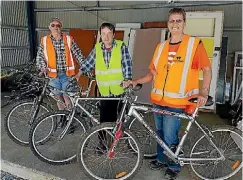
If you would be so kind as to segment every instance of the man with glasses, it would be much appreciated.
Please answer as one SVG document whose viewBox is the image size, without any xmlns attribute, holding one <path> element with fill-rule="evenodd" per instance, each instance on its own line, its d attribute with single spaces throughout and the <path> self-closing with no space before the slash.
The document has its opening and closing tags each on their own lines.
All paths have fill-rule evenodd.
<svg viewBox="0 0 243 180">
<path fill-rule="evenodd" d="M 132 62 L 127 46 L 122 41 L 114 39 L 115 33 L 115 26 L 109 23 L 104 23 L 100 26 L 99 31 L 101 38 L 102 42 L 96 44 L 94 48 L 89 55 L 86 61 L 81 64 L 80 71 L 76 77 L 78 78 L 82 73 L 86 73 L 95 69 L 96 79 L 99 91 L 102 97 L 119 97 L 124 91 L 120 85 L 123 81 L 132 80 Z M 119 100 L 102 100 L 100 103 L 100 122 L 115 122 L 117 118 L 117 112 L 121 106 L 118 107 Z M 105 148 L 100 141 L 100 148 Z"/>
<path fill-rule="evenodd" d="M 85 59 L 80 49 L 72 37 L 62 32 L 62 23 L 59 18 L 53 18 L 49 25 L 50 34 L 41 38 L 41 42 L 38 50 L 36 59 L 37 63 L 37 68 L 43 73 L 47 74 L 50 78 L 50 85 L 58 89 L 66 90 L 66 88 L 72 76 L 75 76 L 77 73 L 79 68 L 79 64 Z M 71 102 L 68 96 L 58 91 L 54 91 L 55 96 L 60 100 L 64 102 L 67 107 L 71 107 Z M 64 106 L 58 103 L 57 102 L 58 109 L 63 111 Z"/>
</svg>

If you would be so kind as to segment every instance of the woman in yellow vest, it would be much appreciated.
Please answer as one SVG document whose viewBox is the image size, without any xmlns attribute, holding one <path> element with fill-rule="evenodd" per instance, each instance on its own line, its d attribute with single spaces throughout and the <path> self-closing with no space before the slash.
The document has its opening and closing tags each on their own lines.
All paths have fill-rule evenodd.
<svg viewBox="0 0 243 180">
<path fill-rule="evenodd" d="M 149 67 L 150 71 L 148 74 L 141 78 L 136 79 L 131 82 L 134 86 L 139 83 L 145 83 L 153 80 L 153 87 L 151 93 L 151 101 L 155 107 L 166 110 L 177 112 L 183 112 L 189 103 L 187 100 L 195 96 L 198 97 L 198 106 L 204 106 L 207 100 L 211 78 L 211 69 L 209 60 L 205 49 L 202 42 L 199 38 L 189 36 L 183 33 L 186 21 L 186 14 L 183 8 L 174 8 L 169 11 L 168 20 L 168 26 L 171 36 L 168 40 L 159 44 L 155 51 Z M 179 142 L 178 133 L 181 126 L 181 122 L 180 118 L 163 115 L 155 114 L 155 121 L 157 133 L 170 147 L 174 152 Z M 180 165 L 169 161 L 163 153 L 163 149 L 158 144 L 157 151 L 158 154 L 156 160 L 150 162 L 150 169 L 160 169 L 166 166 L 165 177 L 169 179 L 175 179 L 180 170 Z M 203 81 L 201 89 L 199 89 L 199 71 L 203 70 Z"/>
</svg>

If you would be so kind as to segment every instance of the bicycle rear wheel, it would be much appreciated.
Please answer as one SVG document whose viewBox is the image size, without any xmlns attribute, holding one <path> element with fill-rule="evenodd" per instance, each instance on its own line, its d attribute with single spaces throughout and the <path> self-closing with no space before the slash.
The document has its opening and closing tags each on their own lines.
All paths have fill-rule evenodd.
<svg viewBox="0 0 243 180">
<path fill-rule="evenodd" d="M 29 121 L 33 113 L 31 113 L 37 109 L 35 108 L 39 108 L 39 112 L 37 116 L 38 117 L 50 111 L 51 107 L 44 103 L 40 104 L 40 106 L 35 105 L 34 100 L 32 100 L 26 99 L 28 100 L 23 100 L 18 102 L 14 104 L 5 117 L 4 122 L 4 126 L 8 136 L 16 143 L 23 146 L 28 146 L 29 144 L 29 132 L 30 128 Z"/>
<path fill-rule="evenodd" d="M 115 149 L 114 156 L 109 158 L 109 149 L 114 139 L 114 136 L 112 132 L 115 126 L 115 123 L 103 123 L 99 125 L 94 127 L 84 134 L 82 138 L 78 147 L 78 153 L 77 157 L 83 171 L 86 175 L 92 179 L 105 179 L 109 180 L 114 179 L 131 179 L 138 172 L 142 165 L 143 153 L 139 142 L 134 135 L 132 135 L 130 131 L 124 131 L 124 135 L 120 138 Z M 129 144 L 129 139 L 134 145 L 136 151 L 133 150 Z"/>
<path fill-rule="evenodd" d="M 241 131 L 233 127 L 229 126 L 219 126 L 211 128 L 211 132 L 213 136 L 212 140 L 220 151 L 224 155 L 225 159 L 216 161 L 200 161 L 196 162 L 198 164 L 193 164 L 195 162 L 191 162 L 191 168 L 194 173 L 201 179 L 214 180 L 218 180 L 227 179 L 239 172 L 243 165 L 242 160 L 242 142 L 243 140 Z M 190 155 L 191 158 L 219 158 L 220 156 L 216 149 L 211 145 L 203 134 L 196 142 L 192 148 Z"/>
<path fill-rule="evenodd" d="M 61 110 L 57 110 L 59 111 L 51 112 L 47 113 L 36 120 L 31 127 L 29 137 L 30 147 L 35 156 L 44 162 L 54 165 L 60 165 L 67 164 L 72 162 L 72 160 L 76 158 L 76 151 L 77 147 L 80 137 L 80 135 L 86 131 L 85 127 L 81 120 L 79 116 L 74 115 L 73 121 L 67 132 L 63 138 L 64 139 L 59 139 L 60 135 L 63 131 L 67 124 L 67 119 L 66 119 L 69 115 L 71 111 Z M 54 128 L 51 127 L 53 123 L 58 125 Z"/>
<path fill-rule="evenodd" d="M 144 154 L 144 157 L 151 158 L 155 157 L 157 154 L 157 144 L 155 140 L 150 134 L 146 128 L 145 128 L 135 117 L 129 125 L 129 129 L 136 137 L 139 141 L 143 150 Z M 150 113 L 145 113 L 140 115 L 143 116 L 144 121 L 155 131 L 156 130 L 155 126 L 154 117 L 152 112 L 148 112 Z M 134 145 L 131 143 L 130 142 L 131 147 L 135 150 Z"/>
</svg>

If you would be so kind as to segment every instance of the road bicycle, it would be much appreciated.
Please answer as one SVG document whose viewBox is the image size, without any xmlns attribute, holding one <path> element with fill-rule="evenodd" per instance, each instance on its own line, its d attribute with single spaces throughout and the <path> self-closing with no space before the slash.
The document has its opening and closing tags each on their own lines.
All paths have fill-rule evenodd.
<svg viewBox="0 0 243 180">
<path fill-rule="evenodd" d="M 92 128 L 81 137 L 77 152 L 77 159 L 80 163 L 82 171 L 89 177 L 92 179 L 130 179 L 135 176 L 141 167 L 143 160 L 143 150 L 137 137 L 128 129 L 130 121 L 135 117 L 136 120 L 143 125 L 158 144 L 164 149 L 164 153 L 168 156 L 169 161 L 172 161 L 181 165 L 181 166 L 189 164 L 193 174 L 202 179 L 219 179 L 217 180 L 227 179 L 239 172 L 242 167 L 242 131 L 231 126 L 218 126 L 209 128 L 204 125 L 199 124 L 196 119 L 198 111 L 198 108 L 191 114 L 170 112 L 166 110 L 161 110 L 156 108 L 138 104 L 132 96 L 134 90 L 130 86 L 125 97 L 125 102 L 121 114 L 122 114 L 116 123 L 103 123 Z M 171 148 L 157 135 L 155 131 L 150 128 L 139 112 L 141 111 L 146 112 L 152 112 L 169 116 L 179 117 L 188 120 L 188 124 L 180 141 L 176 148 Z M 189 151 L 189 155 L 180 153 L 187 138 L 193 138 L 197 138 Z M 192 124 L 196 125 L 201 134 L 196 136 L 188 133 L 192 130 Z M 209 106 L 213 104 L 212 97 L 209 96 L 206 105 Z M 126 113 L 124 106 L 128 103 L 130 106 L 128 113 Z M 197 103 L 197 98 L 193 98 L 188 101 L 193 103 Z M 100 138 L 102 141 L 103 145 L 98 144 Z M 140 89 L 142 85 L 138 85 L 135 89 Z M 101 134 L 105 131 L 105 136 Z"/>
</svg>

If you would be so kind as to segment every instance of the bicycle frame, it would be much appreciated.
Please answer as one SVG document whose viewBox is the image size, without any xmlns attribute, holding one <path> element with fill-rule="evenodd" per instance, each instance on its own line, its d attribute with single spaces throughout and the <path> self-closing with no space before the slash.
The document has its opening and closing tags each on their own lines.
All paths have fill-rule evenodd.
<svg viewBox="0 0 243 180">
<path fill-rule="evenodd" d="M 68 107 L 67 107 L 65 103 L 56 97 L 54 93 L 51 91 L 58 91 L 63 93 L 67 93 L 70 98 L 72 106 L 73 106 L 76 99 L 77 98 L 81 95 L 79 94 L 86 95 L 84 96 L 88 97 L 93 83 L 96 81 L 92 79 L 87 90 L 80 93 L 81 92 L 70 92 L 55 88 L 49 85 L 48 86 L 49 80 L 47 77 L 46 80 L 44 84 L 44 86 L 41 93 L 38 97 L 36 97 L 34 101 L 34 105 L 33 107 L 37 106 L 35 105 L 40 105 L 46 93 L 48 96 L 46 97 L 51 97 L 53 99 L 57 102 L 63 105 L 65 109 L 70 108 Z M 35 108 L 33 114 L 30 119 L 29 124 L 32 124 L 38 113 L 39 109 L 38 107 L 36 110 Z M 32 112 L 31 113 L 32 115 Z"/>
<path fill-rule="evenodd" d="M 209 136 L 213 135 L 209 133 L 209 135 L 206 132 L 202 127 L 195 119 L 196 115 L 198 111 L 197 107 L 194 112 L 191 116 L 189 115 L 178 113 L 172 112 L 165 110 L 161 110 L 154 108 L 153 108 L 146 106 L 137 106 L 136 104 L 132 104 L 130 107 L 128 114 L 128 117 L 134 116 L 139 122 L 143 124 L 143 125 L 155 139 L 160 145 L 160 146 L 164 148 L 165 152 L 163 152 L 175 162 L 179 162 L 180 164 L 184 164 L 184 161 L 203 161 L 207 160 L 208 161 L 212 161 L 223 160 L 224 156 L 221 152 L 213 142 Z M 177 148 L 175 154 L 165 143 L 151 128 L 143 119 L 139 113 L 138 114 L 137 110 L 146 111 L 150 111 L 155 112 L 161 114 L 173 116 L 183 118 L 189 120 L 189 121 L 183 136 Z M 180 151 L 183 145 L 193 123 L 195 123 L 198 127 L 203 133 L 212 146 L 216 149 L 220 156 L 219 158 L 194 158 L 178 157 Z"/>
<path fill-rule="evenodd" d="M 33 109 L 31 109 L 31 114 L 32 114 L 30 119 L 28 123 L 31 124 L 32 124 L 34 120 L 35 120 L 37 115 L 39 111 L 39 106 L 41 103 L 46 93 L 47 95 L 48 93 L 48 97 L 50 97 L 56 101 L 61 104 L 66 108 L 66 107 L 65 103 L 55 97 L 55 95 L 50 91 L 52 90 L 61 91 L 63 90 L 60 90 L 48 85 L 49 80 L 46 80 L 44 86 L 40 95 L 34 99 L 34 102 Z M 38 104 L 38 108 L 34 108 L 37 106 Z M 48 100 L 50 101 L 49 98 Z M 65 92 L 64 90 L 63 92 Z M 72 103 L 72 100 L 71 101 Z"/>
<path fill-rule="evenodd" d="M 68 118 L 67 116 L 68 122 L 66 126 L 62 132 L 61 132 L 59 136 L 59 140 L 61 140 L 65 135 L 70 125 L 71 124 L 78 107 L 90 118 L 91 118 L 91 120 L 95 122 L 97 125 L 100 124 L 99 120 L 95 117 L 83 107 L 79 101 L 90 100 L 122 100 L 122 98 L 113 98 L 101 97 L 97 98 L 93 97 L 88 97 L 90 98 L 86 97 L 82 98 L 83 97 L 76 97 L 75 100 L 74 107 L 72 109 L 71 113 L 70 113 Z"/>
</svg>

